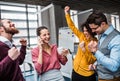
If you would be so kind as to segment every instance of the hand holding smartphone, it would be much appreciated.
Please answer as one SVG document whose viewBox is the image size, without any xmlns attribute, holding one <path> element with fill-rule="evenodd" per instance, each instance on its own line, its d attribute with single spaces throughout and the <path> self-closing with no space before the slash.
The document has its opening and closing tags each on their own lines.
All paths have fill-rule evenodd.
<svg viewBox="0 0 120 81">
<path fill-rule="evenodd" d="M 38 37 L 38 43 L 43 44 L 44 44 L 42 39 L 39 35 Z"/>
<path fill-rule="evenodd" d="M 39 35 L 38 37 L 38 44 L 39 48 L 42 48 L 43 43 L 44 45 L 43 41 Z"/>
</svg>

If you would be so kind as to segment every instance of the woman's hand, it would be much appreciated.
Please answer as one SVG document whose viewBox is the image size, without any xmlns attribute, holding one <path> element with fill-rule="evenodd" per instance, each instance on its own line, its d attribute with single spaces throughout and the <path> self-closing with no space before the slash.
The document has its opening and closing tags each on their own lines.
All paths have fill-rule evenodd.
<svg viewBox="0 0 120 81">
<path fill-rule="evenodd" d="M 68 53 L 69 55 L 69 50 L 64 48 L 63 49 L 61 53 L 62 56 L 67 56 Z"/>
<path fill-rule="evenodd" d="M 96 66 L 92 64 L 90 64 L 88 68 L 90 69 L 88 70 L 95 70 L 96 68 Z"/>
<path fill-rule="evenodd" d="M 65 6 L 64 10 L 65 14 L 68 14 L 69 10 L 70 12 L 70 7 L 69 6 Z"/>
<path fill-rule="evenodd" d="M 38 38 L 38 45 L 39 49 L 42 49 L 43 41 L 39 36 Z"/>
</svg>

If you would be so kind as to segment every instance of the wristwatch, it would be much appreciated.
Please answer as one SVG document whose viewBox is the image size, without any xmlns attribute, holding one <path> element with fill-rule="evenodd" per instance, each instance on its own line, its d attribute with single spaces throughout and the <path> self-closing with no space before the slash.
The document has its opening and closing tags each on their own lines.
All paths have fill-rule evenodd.
<svg viewBox="0 0 120 81">
<path fill-rule="evenodd" d="M 90 52 L 94 55 L 95 55 L 95 52 Z"/>
</svg>

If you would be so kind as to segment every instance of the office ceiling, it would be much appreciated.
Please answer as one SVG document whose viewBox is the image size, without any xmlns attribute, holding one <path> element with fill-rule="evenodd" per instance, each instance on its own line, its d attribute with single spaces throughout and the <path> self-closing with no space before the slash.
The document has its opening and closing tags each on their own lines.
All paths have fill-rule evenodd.
<svg viewBox="0 0 120 81">
<path fill-rule="evenodd" d="M 50 4 L 51 3 L 58 5 L 62 5 L 63 8 L 65 6 L 68 5 L 73 9 L 83 10 L 92 8 L 95 9 L 99 9 L 109 13 L 113 13 L 116 12 L 120 13 L 120 0 L 0 0 L 1 1 L 11 2 L 20 3 L 29 4 L 33 4 L 37 5 L 46 6 Z"/>
</svg>

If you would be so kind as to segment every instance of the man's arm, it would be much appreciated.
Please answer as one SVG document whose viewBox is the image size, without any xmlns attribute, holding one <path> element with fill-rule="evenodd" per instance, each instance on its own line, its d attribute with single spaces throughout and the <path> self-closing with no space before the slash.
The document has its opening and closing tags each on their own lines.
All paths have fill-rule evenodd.
<svg viewBox="0 0 120 81">
<path fill-rule="evenodd" d="M 20 66 L 24 61 L 26 53 L 26 47 L 27 43 L 26 39 L 22 38 L 20 40 L 21 45 L 20 52 L 20 56 L 18 58 Z"/>
<path fill-rule="evenodd" d="M 109 44 L 108 47 L 109 50 L 111 50 L 110 53 L 110 57 L 105 56 L 100 50 L 99 52 L 99 48 L 97 51 L 97 48 L 91 45 L 96 45 L 92 43 L 88 45 L 89 48 L 91 52 L 93 52 L 95 56 L 97 59 L 98 63 L 102 64 L 103 66 L 113 72 L 117 71 L 119 69 L 120 65 L 120 44 L 119 39 L 120 41 L 120 35 L 118 36 L 117 36 L 113 39 L 112 40 Z"/>
<path fill-rule="evenodd" d="M 9 66 L 13 61 L 14 63 L 14 59 L 15 61 L 20 54 L 18 50 L 14 47 L 13 47 L 9 50 L 8 51 L 8 56 L 7 56 L 3 59 L 0 61 L 0 77 Z"/>
</svg>

